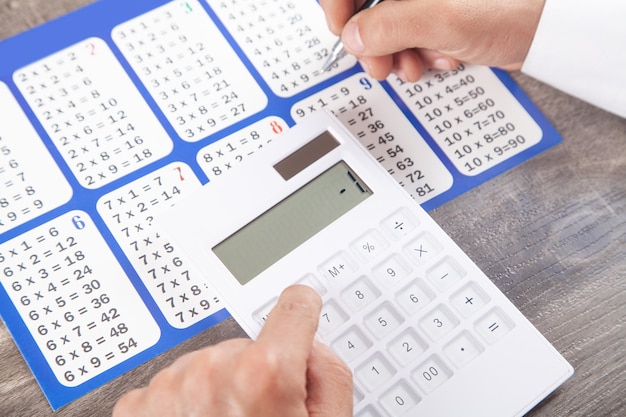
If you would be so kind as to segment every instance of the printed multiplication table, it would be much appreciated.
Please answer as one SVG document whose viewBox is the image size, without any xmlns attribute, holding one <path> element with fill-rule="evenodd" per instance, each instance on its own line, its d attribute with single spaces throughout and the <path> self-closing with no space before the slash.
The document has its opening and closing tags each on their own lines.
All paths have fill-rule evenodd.
<svg viewBox="0 0 626 417">
<path fill-rule="evenodd" d="M 172 2 L 116 27 L 113 32 L 114 40 L 160 107 L 181 138 L 188 141 L 196 141 L 264 109 L 267 104 L 266 96 L 201 6 L 199 2 L 191 0 Z"/>
<path fill-rule="evenodd" d="M 168 154 L 172 148 L 172 142 L 105 42 L 97 38 L 90 38 L 42 60 L 19 70 L 14 75 L 14 80 L 67 164 L 81 184 L 87 188 L 96 188 L 113 181 Z"/>
<path fill-rule="evenodd" d="M 177 200 L 201 187 L 200 183 L 189 167 L 183 163 L 173 163 L 149 174 L 109 194 L 105 195 L 99 200 L 97 208 L 142 280 L 170 324 L 177 328 L 185 328 L 213 314 L 221 307 L 216 293 L 201 277 L 201 275 L 179 250 L 153 223 L 156 213 L 174 205 Z"/>
<path fill-rule="evenodd" d="M 329 55 L 336 38 L 328 31 L 322 11 L 316 1 L 286 0 L 268 0 L 252 1 L 230 0 L 206 0 L 218 15 L 256 69 L 275 94 L 282 97 L 290 97 L 311 87 L 318 83 L 335 75 L 340 71 L 349 68 L 355 64 L 355 58 L 347 56 L 327 72 L 322 72 L 321 68 Z"/>
<path fill-rule="evenodd" d="M 72 194 L 71 188 L 46 148 L 39 138 L 23 111 L 4 83 L 0 82 L 0 187 L 2 191 L 0 195 L 0 234 L 42 214 L 68 201 Z"/>
<path fill-rule="evenodd" d="M 47 363 L 61 384 L 71 387 L 79 385 L 155 344 L 160 336 L 159 328 L 86 212 L 73 211 L 0 245 L 0 262 L 3 272 L 0 276 L 0 282 L 25 321 Z"/>
<path fill-rule="evenodd" d="M 200 150 L 197 156 L 197 161 L 200 166 L 209 179 L 213 181 L 228 173 L 237 167 L 239 163 L 247 159 L 268 145 L 289 127 L 281 118 L 270 116 L 248 126 L 244 129 L 228 136 Z"/>
<path fill-rule="evenodd" d="M 541 140 L 543 133 L 541 129 L 528 113 L 509 91 L 503 87 L 491 70 L 487 68 L 462 64 L 457 70 L 432 73 L 417 83 L 407 83 L 392 75 L 389 79 L 390 83 L 458 170 L 465 175 L 477 175 L 535 145 Z"/>
<path fill-rule="evenodd" d="M 209 182 L 218 182 L 262 153 L 272 152 L 292 125 L 320 111 L 330 112 L 351 131 L 394 179 L 425 208 L 430 210 L 561 141 L 557 133 L 504 72 L 467 64 L 450 72 L 430 72 L 418 83 L 405 83 L 393 76 L 380 83 L 368 76 L 350 55 L 326 72 L 320 71 L 337 39 L 329 30 L 317 0 L 147 0 L 139 2 L 103 0 L 0 44 L 0 204 L 0 313 L 53 408 L 59 408 L 228 317 L 213 271 L 202 271 L 159 225 L 159 217 Z M 217 201 L 205 211 L 210 217 L 222 202 Z"/>
</svg>

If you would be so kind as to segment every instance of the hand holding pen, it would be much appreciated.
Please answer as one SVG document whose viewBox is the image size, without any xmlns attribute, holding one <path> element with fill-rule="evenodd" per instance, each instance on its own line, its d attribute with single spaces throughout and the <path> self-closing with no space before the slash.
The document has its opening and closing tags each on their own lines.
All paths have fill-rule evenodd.
<svg viewBox="0 0 626 417">
<path fill-rule="evenodd" d="M 341 59 L 346 56 L 347 53 L 344 48 L 341 37 L 335 44 L 330 54 L 328 59 L 325 63 L 322 68 L 322 72 L 324 72 L 331 68 L 334 65 Z M 370 8 L 383 1 L 384 0 L 366 0 L 361 7 L 357 10 L 355 14 L 366 9 Z"/>
<path fill-rule="evenodd" d="M 341 59 L 341 49 L 357 57 L 363 68 L 374 78 L 381 80 L 393 72 L 406 81 L 417 81 L 427 69 L 449 70 L 457 67 L 461 61 L 510 69 L 519 69 L 527 54 L 541 15 L 544 0 L 520 0 L 516 2 L 503 2 L 499 0 L 475 0 L 470 2 L 453 0 L 410 0 L 366 1 L 358 8 L 359 0 L 319 0 L 324 10 L 330 30 L 342 38 L 334 55 L 327 63 L 330 68 L 335 58 Z"/>
</svg>

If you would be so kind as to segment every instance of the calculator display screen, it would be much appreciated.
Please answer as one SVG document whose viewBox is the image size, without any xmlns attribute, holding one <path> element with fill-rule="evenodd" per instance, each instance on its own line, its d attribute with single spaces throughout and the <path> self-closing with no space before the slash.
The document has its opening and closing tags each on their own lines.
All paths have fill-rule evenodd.
<svg viewBox="0 0 626 417">
<path fill-rule="evenodd" d="M 216 255 L 242 285 L 250 281 L 256 276 L 370 196 L 374 194 L 344 161 L 340 161 L 322 173 L 217 245 L 212 249 Z"/>
</svg>

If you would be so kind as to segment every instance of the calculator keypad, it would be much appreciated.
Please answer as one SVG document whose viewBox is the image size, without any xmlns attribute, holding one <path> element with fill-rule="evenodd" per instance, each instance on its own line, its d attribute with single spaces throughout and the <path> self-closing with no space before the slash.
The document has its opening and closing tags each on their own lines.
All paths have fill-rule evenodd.
<svg viewBox="0 0 626 417">
<path fill-rule="evenodd" d="M 408 209 L 402 208 L 383 220 L 377 229 L 366 230 L 345 248 L 339 248 L 335 255 L 319 264 L 317 271 L 306 275 L 298 282 L 314 287 L 324 299 L 318 333 L 353 370 L 355 387 L 355 410 L 357 416 L 386 415 L 392 416 L 410 415 L 410 410 L 454 376 L 455 371 L 464 367 L 507 334 L 515 325 L 499 308 L 488 309 L 491 299 L 466 269 L 463 262 L 436 237 L 441 232 L 424 227 Z M 274 304 L 275 299 L 258 314 L 257 321 L 261 322 Z"/>
</svg>

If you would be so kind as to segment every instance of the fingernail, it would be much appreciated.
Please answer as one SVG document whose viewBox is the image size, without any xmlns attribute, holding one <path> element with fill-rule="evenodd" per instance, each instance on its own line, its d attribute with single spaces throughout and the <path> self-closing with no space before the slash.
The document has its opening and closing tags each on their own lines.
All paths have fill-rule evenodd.
<svg viewBox="0 0 626 417">
<path fill-rule="evenodd" d="M 331 20 L 326 17 L 326 22 L 327 26 L 332 33 L 337 33 L 336 29 L 337 29 Z"/>
<path fill-rule="evenodd" d="M 369 65 L 366 61 L 362 60 L 360 60 L 358 61 L 361 66 L 366 73 L 371 76 L 371 70 Z"/>
<path fill-rule="evenodd" d="M 347 49 L 356 54 L 364 52 L 365 48 L 361 39 L 359 31 L 358 26 L 355 22 L 351 21 L 346 24 L 343 33 L 342 40 Z"/>
<path fill-rule="evenodd" d="M 405 82 L 408 82 L 408 80 L 405 73 L 402 69 L 394 69 L 393 72 L 399 79 Z"/>
<path fill-rule="evenodd" d="M 443 70 L 452 70 L 453 68 L 449 60 L 445 58 L 438 58 L 433 61 L 433 67 L 434 69 Z"/>
</svg>

